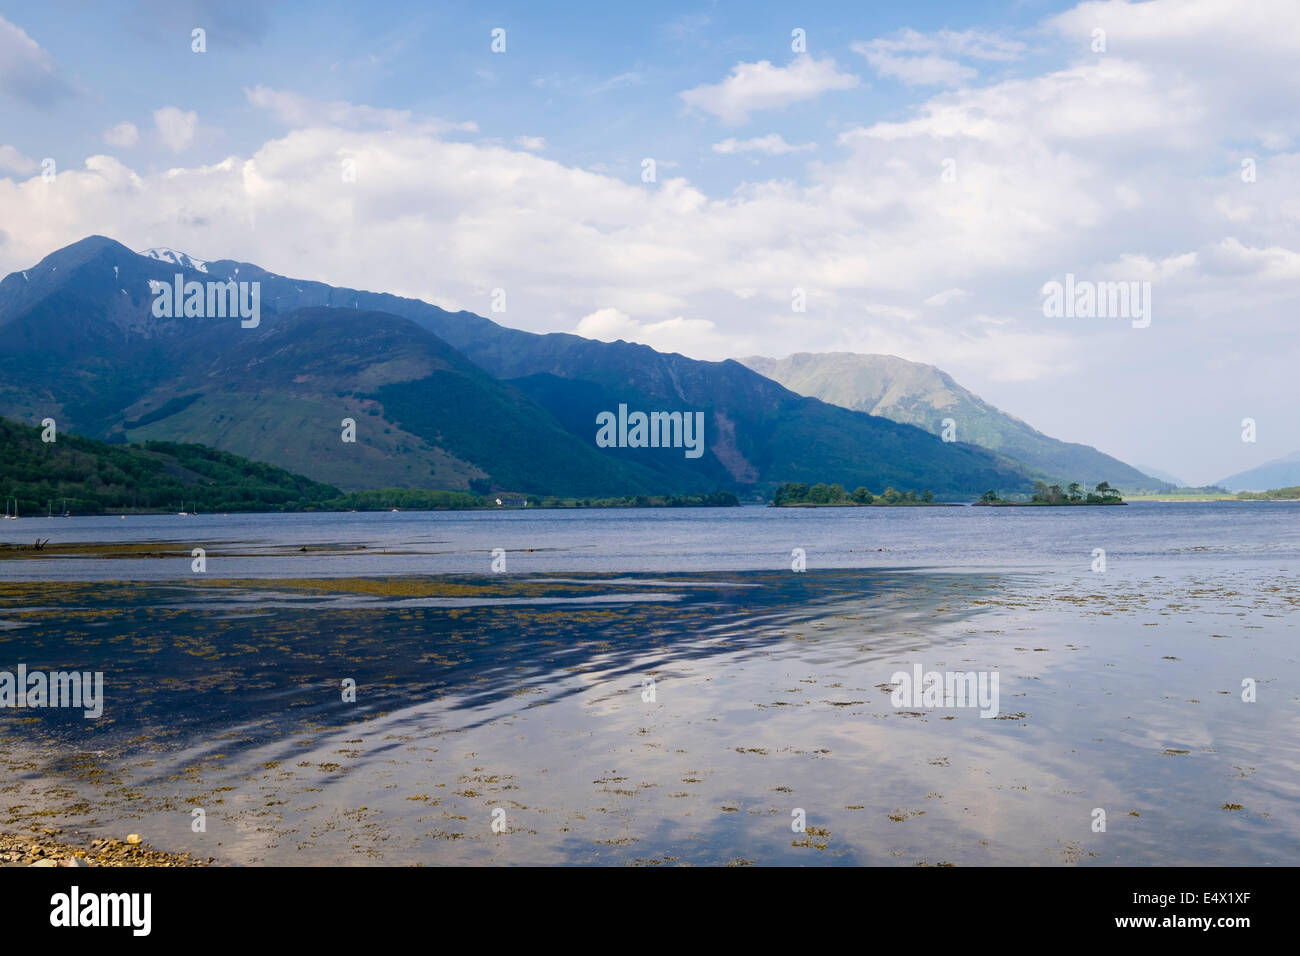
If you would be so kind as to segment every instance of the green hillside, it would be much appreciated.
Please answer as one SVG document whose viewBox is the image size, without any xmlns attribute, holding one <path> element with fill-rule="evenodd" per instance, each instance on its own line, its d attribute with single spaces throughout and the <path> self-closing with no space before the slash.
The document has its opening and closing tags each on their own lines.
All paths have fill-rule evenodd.
<svg viewBox="0 0 1300 956">
<path fill-rule="evenodd" d="M 798 393 L 839 406 L 913 425 L 941 436 L 946 418 L 954 421 L 956 442 L 968 442 L 1024 464 L 1050 480 L 1067 481 L 1079 476 L 1086 484 L 1106 480 L 1126 489 L 1166 488 L 1168 484 L 1087 445 L 1061 441 L 1038 431 L 1022 420 L 1006 413 L 959 385 L 941 369 L 889 355 L 845 353 L 798 353 L 781 360 L 755 356 L 739 360 L 744 365 Z"/>
<path fill-rule="evenodd" d="M 63 432 L 51 444 L 41 441 L 42 430 L 0 417 L 0 495 L 8 497 L 11 513 L 16 496 L 19 515 L 44 515 L 51 510 L 58 515 L 65 506 L 72 514 L 92 514 L 121 510 L 181 510 L 208 512 L 294 510 L 317 507 L 340 495 L 339 489 L 272 466 L 199 445 L 149 441 L 141 445 L 110 444 Z"/>
</svg>

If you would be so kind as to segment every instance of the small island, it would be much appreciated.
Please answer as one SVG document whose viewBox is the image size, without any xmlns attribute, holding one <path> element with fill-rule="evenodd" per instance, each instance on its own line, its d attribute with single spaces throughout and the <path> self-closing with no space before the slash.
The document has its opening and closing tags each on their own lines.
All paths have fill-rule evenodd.
<svg viewBox="0 0 1300 956">
<path fill-rule="evenodd" d="M 810 486 L 803 483 L 788 482 L 781 485 L 774 494 L 770 507 L 851 507 L 874 506 L 947 506 L 936 502 L 930 490 L 900 492 L 888 486 L 878 497 L 864 487 L 859 487 L 850 493 L 841 485 L 820 483 Z"/>
<path fill-rule="evenodd" d="M 1071 483 L 1064 490 L 1057 484 L 1049 485 L 1042 481 L 1037 481 L 1031 498 L 1027 501 L 1001 500 L 993 490 L 986 491 L 974 505 L 997 507 L 1052 506 L 1126 505 L 1120 492 L 1104 480 L 1096 485 L 1094 491 L 1085 492 L 1078 482 Z"/>
<path fill-rule="evenodd" d="M 1288 487 L 1268 490 L 1260 492 L 1242 491 L 1237 493 L 1236 500 L 1254 500 L 1287 501 L 1300 500 L 1300 486 Z"/>
</svg>

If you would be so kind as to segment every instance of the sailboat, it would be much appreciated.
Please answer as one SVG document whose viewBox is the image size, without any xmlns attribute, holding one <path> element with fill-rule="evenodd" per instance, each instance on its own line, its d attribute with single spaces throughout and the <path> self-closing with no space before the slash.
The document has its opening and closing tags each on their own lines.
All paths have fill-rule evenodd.
<svg viewBox="0 0 1300 956">
<path fill-rule="evenodd" d="M 178 513 L 178 516 L 188 516 L 188 513 L 184 509 L 184 503 L 182 499 L 181 509 Z"/>
<path fill-rule="evenodd" d="M 13 514 L 9 513 L 8 501 L 11 496 L 7 496 L 5 502 L 5 513 L 4 518 L 8 520 L 18 520 L 18 499 L 13 496 L 14 504 Z"/>
<path fill-rule="evenodd" d="M 63 506 L 62 517 L 67 518 L 71 516 L 67 508 L 66 499 L 63 500 Z"/>
</svg>

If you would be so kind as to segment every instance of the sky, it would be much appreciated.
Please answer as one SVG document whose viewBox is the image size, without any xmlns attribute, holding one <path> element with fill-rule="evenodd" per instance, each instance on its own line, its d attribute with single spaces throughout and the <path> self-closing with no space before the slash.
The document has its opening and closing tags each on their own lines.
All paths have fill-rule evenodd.
<svg viewBox="0 0 1300 956">
<path fill-rule="evenodd" d="M 156 2 L 7 4 L 0 0 L 0 275 L 28 267 L 59 247 L 97 233 L 138 249 L 165 245 L 199 258 L 248 260 L 280 274 L 421 298 L 448 309 L 469 309 L 516 328 L 637 341 L 705 360 L 811 351 L 886 353 L 938 366 L 985 399 L 1047 433 L 1201 485 L 1300 449 L 1296 377 L 1300 312 L 1300 69 L 1300 6 L 1293 0 L 1148 0 L 1144 2 L 779 3 L 517 4 Z M 1148 315 L 1047 314 L 1045 286 L 1072 276 L 1075 286 L 1123 281 L 1150 293 Z"/>
</svg>

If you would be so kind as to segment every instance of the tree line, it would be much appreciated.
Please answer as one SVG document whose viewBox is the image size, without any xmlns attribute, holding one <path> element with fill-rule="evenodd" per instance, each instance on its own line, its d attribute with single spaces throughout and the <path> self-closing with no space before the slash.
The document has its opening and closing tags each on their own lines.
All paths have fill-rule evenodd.
<svg viewBox="0 0 1300 956">
<path fill-rule="evenodd" d="M 934 502 L 934 494 L 929 490 L 918 491 L 912 490 L 902 492 L 888 486 L 878 497 L 861 485 L 849 493 L 842 485 L 819 483 L 810 486 L 804 483 L 788 482 L 778 487 L 774 493 L 772 505 L 776 507 L 803 504 L 833 505 L 912 504 L 929 504 Z"/>
</svg>

